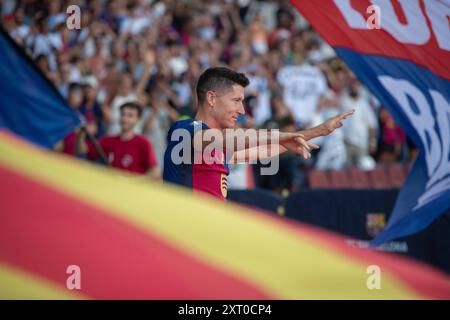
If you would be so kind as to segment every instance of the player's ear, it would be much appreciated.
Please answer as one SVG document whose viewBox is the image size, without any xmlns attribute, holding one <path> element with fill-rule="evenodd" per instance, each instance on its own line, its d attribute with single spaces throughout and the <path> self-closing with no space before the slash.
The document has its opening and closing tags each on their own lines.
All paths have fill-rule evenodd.
<svg viewBox="0 0 450 320">
<path fill-rule="evenodd" d="M 212 91 L 207 91 L 206 94 L 206 101 L 207 101 L 209 105 L 214 107 L 216 103 L 216 94 Z"/>
</svg>

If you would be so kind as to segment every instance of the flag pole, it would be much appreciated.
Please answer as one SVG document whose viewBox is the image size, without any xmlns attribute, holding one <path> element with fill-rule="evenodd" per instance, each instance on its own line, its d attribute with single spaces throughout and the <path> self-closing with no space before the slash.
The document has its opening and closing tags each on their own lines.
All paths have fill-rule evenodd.
<svg viewBox="0 0 450 320">
<path fill-rule="evenodd" d="M 86 137 L 93 145 L 97 153 L 102 161 L 106 166 L 110 166 L 110 164 L 104 151 L 98 142 L 98 141 L 87 129 L 85 125 L 84 121 L 81 123 L 83 123 L 80 127 L 81 133 L 84 133 Z M 76 138 L 80 140 L 80 137 Z M 78 145 L 78 140 L 77 143 Z"/>
</svg>

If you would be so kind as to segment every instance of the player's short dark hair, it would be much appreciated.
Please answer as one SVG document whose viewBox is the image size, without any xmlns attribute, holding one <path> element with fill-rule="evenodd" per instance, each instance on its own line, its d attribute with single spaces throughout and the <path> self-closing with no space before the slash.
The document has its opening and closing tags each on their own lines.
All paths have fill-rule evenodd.
<svg viewBox="0 0 450 320">
<path fill-rule="evenodd" d="M 225 67 L 216 67 L 212 68 L 209 68 L 202 73 L 199 78 L 197 83 L 196 90 L 197 97 L 199 105 L 205 101 L 207 91 L 213 91 L 218 90 L 229 89 L 233 85 L 237 84 L 245 88 L 249 84 L 249 80 L 243 73 L 239 73 Z"/>
<path fill-rule="evenodd" d="M 142 109 L 140 105 L 136 102 L 126 102 L 120 106 L 120 110 L 121 112 L 126 108 L 133 109 L 137 111 L 139 119 L 142 115 Z"/>
</svg>

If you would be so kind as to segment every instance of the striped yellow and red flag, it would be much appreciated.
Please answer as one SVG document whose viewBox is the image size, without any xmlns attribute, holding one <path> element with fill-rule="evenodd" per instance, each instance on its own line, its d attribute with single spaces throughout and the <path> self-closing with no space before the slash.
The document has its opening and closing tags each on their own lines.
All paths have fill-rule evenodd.
<svg viewBox="0 0 450 320">
<path fill-rule="evenodd" d="M 0 299 L 31 298 L 158 299 L 341 299 L 345 298 L 368 299 L 450 298 L 450 281 L 447 275 L 428 266 L 400 257 L 348 247 L 340 236 L 269 214 L 252 211 L 231 203 L 227 204 L 174 187 L 150 182 L 143 179 L 36 148 L 4 132 L 0 132 Z M 81 271 L 81 290 L 69 290 L 66 286 L 68 275 L 66 271 L 69 265 L 78 265 Z M 367 286 L 367 269 L 368 265 L 378 265 L 381 271 L 381 290 L 369 290 Z"/>
</svg>

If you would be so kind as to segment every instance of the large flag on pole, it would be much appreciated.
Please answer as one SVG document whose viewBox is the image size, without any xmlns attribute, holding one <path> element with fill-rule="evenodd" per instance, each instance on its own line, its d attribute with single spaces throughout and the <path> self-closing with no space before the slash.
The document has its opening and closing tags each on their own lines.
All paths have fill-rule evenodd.
<svg viewBox="0 0 450 320">
<path fill-rule="evenodd" d="M 66 102 L 50 82 L 42 74 L 23 52 L 6 33 L 1 27 L 0 30 L 0 128 L 7 129 L 38 145 L 49 148 L 73 130 L 80 122 L 76 113 L 68 107 Z"/>
<path fill-rule="evenodd" d="M 95 166 L 72 157 L 65 157 L 36 148 L 0 130 L 0 299 L 90 298 L 97 299 L 379 299 L 450 299 L 450 283 L 448 275 L 415 261 L 401 257 L 347 246 L 344 239 L 336 235 L 277 216 L 249 210 L 231 203 L 226 204 L 206 196 L 194 194 L 181 188 L 149 182 L 147 178 L 133 176 L 108 168 Z"/>
<path fill-rule="evenodd" d="M 323 0 L 319 1 L 307 0 L 291 0 L 291 2 L 341 57 L 358 77 L 393 115 L 396 120 L 420 149 L 420 154 L 412 168 L 400 193 L 387 226 L 373 241 L 372 245 L 379 245 L 384 242 L 422 230 L 450 207 L 450 29 L 449 25 L 450 7 L 450 0 L 401 0 L 397 1 L 381 0 Z"/>
</svg>

